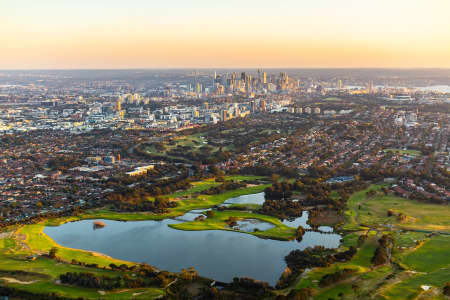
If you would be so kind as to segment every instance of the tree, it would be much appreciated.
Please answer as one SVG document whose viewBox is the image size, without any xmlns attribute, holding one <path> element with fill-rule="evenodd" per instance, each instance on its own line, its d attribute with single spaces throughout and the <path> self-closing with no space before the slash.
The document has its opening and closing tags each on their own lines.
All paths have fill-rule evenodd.
<svg viewBox="0 0 450 300">
<path fill-rule="evenodd" d="M 273 173 L 271 177 L 272 183 L 274 183 L 278 182 L 279 176 L 279 175 L 274 173 L 274 175 Z"/>
<path fill-rule="evenodd" d="M 58 252 L 58 248 L 54 247 L 50 249 L 48 256 L 53 259 L 54 258 L 56 257 L 56 253 Z"/>
</svg>

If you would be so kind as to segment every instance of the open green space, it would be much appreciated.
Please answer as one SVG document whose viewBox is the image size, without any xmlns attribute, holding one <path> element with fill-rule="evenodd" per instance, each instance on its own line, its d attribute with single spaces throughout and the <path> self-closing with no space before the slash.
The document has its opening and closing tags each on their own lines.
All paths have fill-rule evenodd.
<svg viewBox="0 0 450 300">
<path fill-rule="evenodd" d="M 384 195 L 378 194 L 362 202 L 360 209 L 356 209 L 359 213 L 359 220 L 360 224 L 366 224 L 370 226 L 389 225 L 393 225 L 399 228 L 411 230 L 417 230 L 443 232 L 450 232 L 450 220 L 449 216 L 450 210 L 447 205 L 430 204 L 413 200 L 390 195 Z M 399 220 L 398 214 L 406 215 L 406 220 Z M 387 215 L 388 210 L 392 210 L 395 214 L 389 218 Z"/>
<path fill-rule="evenodd" d="M 298 289 L 310 286 L 314 291 L 314 299 L 445 299 L 442 293 L 442 286 L 450 280 L 450 235 L 444 233 L 449 232 L 450 223 L 448 206 L 429 204 L 384 194 L 380 189 L 386 185 L 373 185 L 366 189 L 355 193 L 349 198 L 345 212 L 346 222 L 341 229 L 353 231 L 343 236 L 343 241 L 340 248 L 345 249 L 351 246 L 356 246 L 361 233 L 369 236 L 350 262 L 336 263 L 327 268 L 315 268 L 299 277 L 291 288 Z M 392 259 L 394 263 L 376 267 L 372 265 L 372 258 L 378 245 L 377 240 L 384 234 L 393 234 L 395 247 Z M 343 268 L 357 269 L 355 276 L 327 287 L 319 287 L 318 283 L 323 276 Z M 406 220 L 401 220 L 397 217 L 399 213 L 406 215 Z M 387 212 L 390 208 L 394 212 L 394 216 L 388 217 Z M 431 290 L 426 292 L 420 286 L 431 286 Z M 370 191 L 375 191 L 375 195 L 369 196 L 365 194 Z M 436 234 L 430 235 L 430 232 L 443 232 L 443 234 Z"/>
<path fill-rule="evenodd" d="M 446 299 L 442 294 L 442 288 L 447 281 L 448 283 L 450 276 L 450 268 L 447 267 L 430 273 L 424 273 L 420 274 L 409 273 L 409 277 L 405 278 L 400 281 L 386 287 L 386 288 L 377 299 L 393 299 L 391 300 L 419 299 L 419 296 L 425 294 L 425 291 L 420 287 L 425 286 L 430 286 L 437 289 L 435 294 L 425 296 L 421 299 L 431 299 L 431 296 L 436 297 L 432 299 Z"/>
<path fill-rule="evenodd" d="M 442 236 L 435 236 L 426 241 L 422 244 L 414 251 L 405 256 L 403 260 L 403 263 L 412 269 L 419 272 L 431 272 L 439 270 L 441 268 L 450 268 L 450 257 L 449 253 L 450 247 L 450 236 L 440 235 Z"/>
<path fill-rule="evenodd" d="M 384 186 L 380 185 L 372 185 L 369 187 L 361 191 L 356 192 L 350 196 L 347 202 L 347 209 L 344 213 L 346 219 L 346 223 L 342 227 L 343 230 L 357 230 L 364 229 L 359 224 L 357 217 L 358 215 L 357 210 L 359 205 L 366 197 L 366 193 L 370 191 L 377 190 L 381 189 Z M 331 196 L 337 197 L 337 193 L 331 193 Z"/>
<path fill-rule="evenodd" d="M 217 230 L 236 231 L 246 233 L 265 238 L 269 238 L 283 240 L 291 240 L 295 238 L 296 229 L 286 226 L 278 219 L 274 217 L 249 212 L 228 210 L 224 211 L 219 211 L 213 210 L 213 216 L 202 221 L 197 221 L 185 222 L 177 224 L 170 224 L 169 226 L 175 229 L 191 231 L 206 230 Z M 234 217 L 238 220 L 249 219 L 255 219 L 275 225 L 276 226 L 265 231 L 249 232 L 235 230 L 231 228 L 226 222 L 230 217 Z"/>
<path fill-rule="evenodd" d="M 35 293 L 48 293 L 52 292 L 59 295 L 75 299 L 81 297 L 88 299 L 127 299 L 132 298 L 134 294 L 136 299 L 153 299 L 164 294 L 164 290 L 160 288 L 145 288 L 121 290 L 107 291 L 102 295 L 95 289 L 75 287 L 57 284 L 56 281 L 60 275 L 69 272 L 89 272 L 99 276 L 103 275 L 112 276 L 118 276 L 123 274 L 118 272 L 107 269 L 95 268 L 89 268 L 64 262 L 65 260 L 69 261 L 74 258 L 84 262 L 96 263 L 103 265 L 122 262 L 105 256 L 94 255 L 90 252 L 61 247 L 41 232 L 43 226 L 42 224 L 20 227 L 16 232 L 5 238 L 0 238 L 0 284 L 15 287 L 27 291 Z M 28 255 L 44 252 L 52 247 L 58 247 L 57 257 L 64 260 L 60 262 L 41 256 L 34 260 L 27 260 Z M 19 274 L 17 271 L 23 271 Z"/>
<path fill-rule="evenodd" d="M 450 212 L 448 205 L 431 204 L 411 199 L 407 199 L 391 195 L 391 194 L 386 195 L 378 190 L 387 185 L 373 185 L 366 189 L 355 193 L 349 197 L 347 204 L 347 209 L 344 213 L 346 217 L 346 222 L 341 228 L 345 230 L 357 230 L 362 229 L 367 226 L 372 227 L 392 226 L 407 230 L 414 230 L 428 232 L 445 232 L 450 233 L 450 219 L 448 216 Z M 379 191 L 373 196 L 368 197 L 366 193 L 370 191 Z M 401 213 L 407 217 L 402 220 L 397 217 Z M 388 216 L 388 210 L 394 211 L 394 216 Z"/>
<path fill-rule="evenodd" d="M 207 148 L 208 148 L 211 153 L 219 151 L 220 148 L 225 151 L 233 149 L 235 147 L 230 143 L 228 143 L 222 147 L 215 146 L 210 143 L 208 143 L 208 139 L 203 134 L 197 133 L 199 134 L 195 134 L 184 136 L 172 137 L 171 139 L 161 142 L 160 144 L 163 148 L 158 148 L 153 144 L 148 145 L 145 149 L 148 153 L 173 159 L 177 159 L 188 160 L 178 155 L 174 156 L 170 154 L 171 151 L 176 150 L 180 150 L 185 153 L 192 152 L 200 152 Z"/>
</svg>

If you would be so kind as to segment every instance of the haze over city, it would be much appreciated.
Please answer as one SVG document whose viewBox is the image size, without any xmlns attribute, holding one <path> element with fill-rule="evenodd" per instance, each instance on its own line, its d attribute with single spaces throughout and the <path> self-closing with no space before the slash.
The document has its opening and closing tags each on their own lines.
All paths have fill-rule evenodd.
<svg viewBox="0 0 450 300">
<path fill-rule="evenodd" d="M 387 68 L 450 68 L 450 20 L 448 16 L 450 2 L 446 0 L 421 0 L 371 1 L 351 0 L 339 1 L 329 0 L 307 1 L 292 0 L 274 1 L 262 0 L 236 1 L 200 0 L 190 1 L 182 0 L 154 1 L 132 0 L 128 1 L 106 0 L 91 1 L 15 0 L 3 0 L 0 4 L 0 45 L 0 69 L 96 69 L 133 68 L 184 68 L 280 67 L 325 68 L 343 67 L 360 68 L 368 67 Z"/>
</svg>

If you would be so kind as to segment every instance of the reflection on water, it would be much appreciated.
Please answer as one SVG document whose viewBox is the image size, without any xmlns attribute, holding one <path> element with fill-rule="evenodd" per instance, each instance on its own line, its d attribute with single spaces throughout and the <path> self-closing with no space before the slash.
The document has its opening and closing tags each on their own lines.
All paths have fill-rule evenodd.
<svg viewBox="0 0 450 300">
<path fill-rule="evenodd" d="M 259 193 L 244 195 L 228 199 L 223 203 L 225 204 L 258 204 L 262 205 L 263 204 L 265 200 L 264 195 L 264 192 Z"/>
<path fill-rule="evenodd" d="M 245 220 L 240 220 L 236 221 L 237 225 L 233 228 L 237 230 L 249 232 L 253 232 L 256 229 L 260 231 L 264 231 L 275 227 L 274 225 L 267 222 L 265 222 L 255 219 L 243 219 Z"/>
<path fill-rule="evenodd" d="M 307 224 L 309 214 L 308 211 L 303 211 L 301 217 L 299 217 L 295 219 L 286 219 L 281 222 L 284 224 L 284 225 L 296 228 L 301 225 L 304 229 L 308 229 L 312 228 Z"/>
</svg>

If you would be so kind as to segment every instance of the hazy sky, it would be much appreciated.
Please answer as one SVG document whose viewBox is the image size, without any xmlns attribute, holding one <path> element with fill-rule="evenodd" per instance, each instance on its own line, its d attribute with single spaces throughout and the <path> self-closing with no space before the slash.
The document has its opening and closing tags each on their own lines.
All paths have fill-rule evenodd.
<svg viewBox="0 0 450 300">
<path fill-rule="evenodd" d="M 101 68 L 224 67 L 435 67 L 450 68 L 450 0 L 201 0 L 0 0 L 0 69 L 35 68 Z"/>
</svg>

